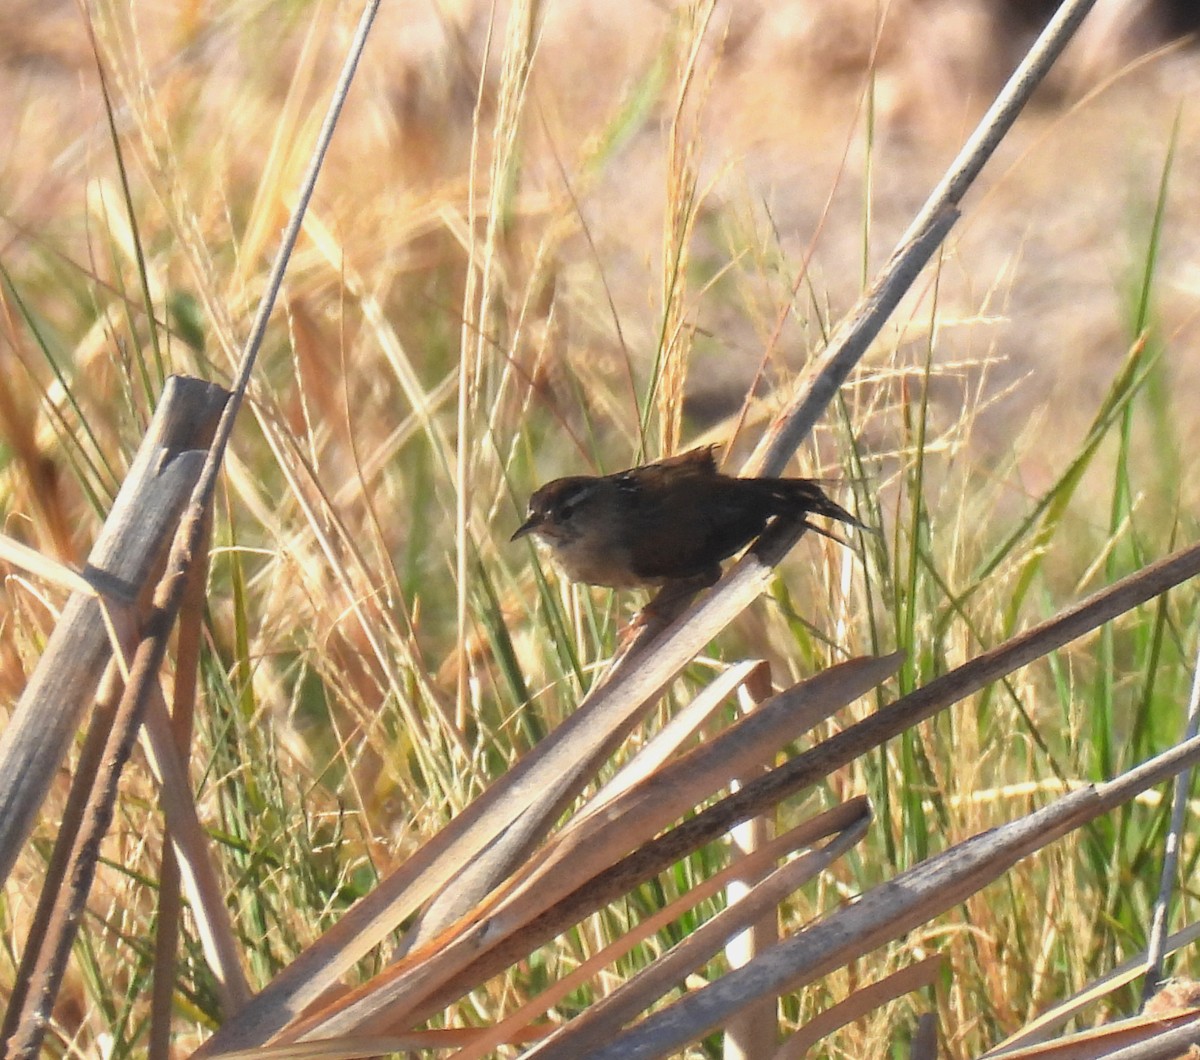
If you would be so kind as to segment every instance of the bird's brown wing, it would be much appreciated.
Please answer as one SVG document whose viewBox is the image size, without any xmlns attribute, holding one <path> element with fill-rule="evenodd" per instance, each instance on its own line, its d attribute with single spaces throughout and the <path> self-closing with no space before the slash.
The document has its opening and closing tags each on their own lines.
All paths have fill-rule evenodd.
<svg viewBox="0 0 1200 1060">
<path fill-rule="evenodd" d="M 714 453 L 720 446 L 713 444 L 686 451 L 654 462 L 614 473 L 611 477 L 621 483 L 648 483 L 662 476 L 669 476 L 672 481 L 680 479 L 685 475 L 707 478 L 716 476 L 718 472 Z"/>
<path fill-rule="evenodd" d="M 714 473 L 680 477 L 676 471 L 670 491 L 654 488 L 651 481 L 638 482 L 639 519 L 642 530 L 631 557 L 635 573 L 646 581 L 707 576 L 724 560 L 743 549 L 759 536 L 773 517 L 816 514 L 857 526 L 864 525 L 826 496 L 816 483 L 805 479 L 734 478 Z M 636 473 L 652 473 L 661 465 L 652 465 Z"/>
<path fill-rule="evenodd" d="M 774 511 L 772 507 L 756 503 L 746 504 L 740 481 L 713 473 L 681 477 L 675 472 L 669 490 L 655 489 L 649 481 L 638 491 L 640 538 L 631 556 L 636 574 L 647 581 L 692 578 L 710 575 L 721 562 L 745 546 L 761 532 Z M 652 473 L 659 464 L 641 470 Z"/>
</svg>

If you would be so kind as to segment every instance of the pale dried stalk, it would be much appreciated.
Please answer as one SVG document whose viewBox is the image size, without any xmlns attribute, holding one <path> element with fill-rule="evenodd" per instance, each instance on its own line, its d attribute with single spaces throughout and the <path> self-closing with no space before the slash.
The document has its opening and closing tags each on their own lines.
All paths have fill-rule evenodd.
<svg viewBox="0 0 1200 1060">
<path fill-rule="evenodd" d="M 773 915 L 776 907 L 791 893 L 825 869 L 864 837 L 871 818 L 867 812 L 855 824 L 823 845 L 773 870 L 739 902 L 729 906 L 694 930 L 666 954 L 610 993 L 525 1055 L 540 1060 L 568 1060 L 591 1055 L 606 1044 L 629 1020 L 648 1007 L 718 952 L 731 934 L 750 925 L 767 910 Z M 773 1046 L 776 1032 L 773 1015 L 768 1025 Z M 767 996 L 759 994 L 758 1001 L 765 1001 Z M 747 1010 L 743 1005 L 735 1014 Z"/>
<path fill-rule="evenodd" d="M 767 998 L 739 1012 L 723 1029 L 723 1060 L 759 1060 L 775 1047 L 778 1037 L 778 1004 L 775 998 Z M 779 939 L 777 904 L 764 908 L 759 918 L 739 935 L 729 940 L 725 948 L 726 959 L 731 968 L 744 967 Z M 748 857 L 770 840 L 773 815 L 759 815 L 736 826 L 730 833 L 731 850 L 735 852 L 736 864 L 745 863 Z M 765 667 L 739 689 L 739 705 L 744 715 L 749 715 L 768 700 L 772 692 L 769 668 Z M 746 899 L 767 876 L 764 870 L 754 870 L 748 865 L 727 887 L 727 903 L 731 906 Z M 767 771 L 767 763 L 759 763 L 757 768 L 740 775 L 732 790 L 736 790 L 750 779 Z"/>
<path fill-rule="evenodd" d="M 568 832 L 538 855 L 528 868 L 460 922 L 422 945 L 421 951 L 411 953 L 404 966 L 390 970 L 304 1024 L 305 1036 L 378 1030 L 405 1017 L 413 1026 L 547 940 L 547 917 L 561 930 L 611 901 L 611 895 L 593 895 L 588 889 L 625 856 L 707 798 L 751 762 L 762 762 L 765 747 L 776 749 L 868 690 L 899 667 L 898 655 L 881 659 L 859 659 L 840 665 L 780 694 L 761 711 L 665 767 L 620 797 L 578 830 Z"/>
<path fill-rule="evenodd" d="M 878 981 L 855 989 L 851 995 L 820 1013 L 791 1034 L 787 1039 L 771 1056 L 771 1060 L 803 1060 L 817 1043 L 837 1030 L 906 994 L 932 986 L 937 981 L 946 960 L 940 953 L 908 966 Z"/>
<path fill-rule="evenodd" d="M 161 859 L 158 893 L 158 906 L 147 1053 L 150 1060 L 169 1060 L 182 909 L 182 877 L 180 863 L 172 842 L 174 834 L 168 819 Z M 180 621 L 172 695 L 173 707 L 170 724 L 185 786 L 178 795 L 192 805 L 191 789 L 186 768 L 192 737 L 211 536 L 211 515 L 209 511 L 199 560 L 190 571 Z M 229 982 L 235 974 L 243 987 L 248 987 L 240 973 L 235 942 L 220 889 L 211 898 L 215 900 L 222 928 L 230 928 L 223 944 L 213 949 L 220 959 L 229 954 L 235 972 L 224 964 L 218 966 L 216 976 L 219 982 Z M 213 916 L 208 905 L 193 897 L 193 913 L 202 924 L 201 935 L 213 937 Z M 244 1004 L 245 996 L 230 998 L 231 1007 Z M 212 869 L 203 847 L 195 853 Z M 209 878 L 216 881 L 215 870 Z"/>
<path fill-rule="evenodd" d="M 801 824 L 773 840 L 738 863 L 727 867 L 701 882 L 674 902 L 641 921 L 629 931 L 549 987 L 503 1021 L 490 1028 L 476 1041 L 454 1056 L 454 1060 L 480 1060 L 491 1055 L 498 1045 L 515 1041 L 520 1031 L 609 966 L 692 908 L 718 894 L 730 879 L 746 871 L 767 871 L 790 852 L 813 844 L 823 837 L 854 827 L 856 821 L 869 819 L 870 812 L 867 800 L 859 796 Z"/>
<path fill-rule="evenodd" d="M 44 651 L 0 739 L 0 878 L 7 878 L 31 830 L 35 819 L 112 653 L 102 607 L 95 590 L 126 606 L 148 597 L 181 514 L 199 474 L 205 445 L 211 440 L 215 419 L 227 394 L 211 383 L 169 380 L 146 435 L 91 552 L 84 574 L 94 591 L 74 593 L 67 602 Z"/>
<path fill-rule="evenodd" d="M 1200 759 L 1200 741 L 1197 737 L 1127 772 L 1115 781 L 1075 791 L 1021 819 L 981 833 L 920 864 L 866 893 L 856 904 L 841 909 L 797 935 L 784 940 L 748 967 L 731 971 L 715 983 L 650 1016 L 587 1054 L 590 1060 L 646 1060 L 676 1054 L 681 1047 L 721 1025 L 750 1001 L 796 990 L 952 908 L 1004 874 L 1020 860 L 1122 804 Z"/>
</svg>

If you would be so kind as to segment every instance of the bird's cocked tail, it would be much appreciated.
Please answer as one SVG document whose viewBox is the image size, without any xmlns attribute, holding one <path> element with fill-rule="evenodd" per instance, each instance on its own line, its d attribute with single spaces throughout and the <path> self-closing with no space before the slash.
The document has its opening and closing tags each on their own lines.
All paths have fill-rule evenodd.
<svg viewBox="0 0 1200 1060">
<path fill-rule="evenodd" d="M 873 532 L 872 529 L 828 497 L 816 482 L 806 479 L 790 479 L 786 478 L 768 479 L 752 480 L 760 482 L 777 503 L 777 515 L 798 516 L 814 514 L 833 519 L 862 530 Z"/>
</svg>

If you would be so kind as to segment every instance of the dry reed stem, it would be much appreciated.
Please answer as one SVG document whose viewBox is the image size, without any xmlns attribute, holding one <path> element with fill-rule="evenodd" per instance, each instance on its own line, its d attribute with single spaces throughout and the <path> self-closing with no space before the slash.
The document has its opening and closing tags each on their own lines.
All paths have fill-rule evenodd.
<svg viewBox="0 0 1200 1060">
<path fill-rule="evenodd" d="M 670 951 L 599 1000 L 540 1045 L 524 1055 L 542 1060 L 573 1060 L 603 1047 L 629 1020 L 649 1007 L 717 953 L 733 933 L 743 931 L 766 913 L 772 913 L 787 896 L 820 873 L 865 836 L 871 817 L 865 813 L 856 823 L 821 846 L 778 867 L 737 902 L 727 907 L 690 933 Z M 726 1022 L 732 1022 L 769 998 L 761 993 L 750 1003 L 735 1010 Z M 774 1017 L 768 1022 L 773 1042 L 775 1034 Z M 753 968 L 755 961 L 743 967 Z"/>
<path fill-rule="evenodd" d="M 0 739 L 0 877 L 7 878 L 13 867 L 105 667 L 111 648 L 102 605 L 94 592 L 106 594 L 119 604 L 148 599 L 155 575 L 161 569 L 172 534 L 199 473 L 203 457 L 199 452 L 211 439 L 216 416 L 227 395 L 219 387 L 197 381 L 183 382 L 169 382 L 128 474 L 92 550 L 84 574 L 94 591 L 72 593 Z"/>
<path fill-rule="evenodd" d="M 181 870 L 168 820 L 164 836 L 158 893 L 158 912 L 153 973 L 148 1051 L 150 1060 L 169 1060 L 171 1031 L 182 909 Z M 212 514 L 209 510 L 199 559 L 190 571 L 181 612 L 172 691 L 171 729 L 181 766 L 190 759 L 207 583 Z M 209 937 L 227 927 L 226 943 L 215 950 L 218 955 L 234 957 L 216 969 L 218 982 L 228 982 L 235 973 L 237 950 L 220 890 L 206 896 L 219 904 L 220 927 L 213 927 L 214 917 L 200 894 L 192 897 L 194 916 L 208 928 L 200 933 Z M 191 790 L 185 765 L 183 769 L 184 790 L 178 794 L 192 804 Z M 196 855 L 210 866 L 202 848 Z M 246 998 L 238 997 L 235 1003 L 240 1005 Z M 210 879 L 216 881 L 214 865 Z"/>
<path fill-rule="evenodd" d="M 829 669 L 778 694 L 751 717 L 745 718 L 663 767 L 605 810 L 605 834 L 595 827 L 566 828 L 514 885 L 513 896 L 538 890 L 545 906 L 548 893 L 566 896 L 568 886 L 577 886 L 601 873 L 626 853 L 652 838 L 724 786 L 762 764 L 764 760 L 896 672 L 901 661 L 899 654 L 877 659 L 858 659 Z"/>
<path fill-rule="evenodd" d="M 724 1060 L 755 1060 L 767 1056 L 778 1040 L 778 1005 L 775 998 L 768 998 L 739 1012 L 723 1029 Z M 730 967 L 744 967 L 779 939 L 778 904 L 764 907 L 758 919 L 743 932 L 726 943 L 725 957 Z M 730 843 L 739 864 L 769 841 L 773 824 L 773 815 L 759 815 L 736 826 L 730 831 Z M 742 716 L 749 716 L 768 701 L 772 692 L 769 668 L 763 667 L 737 691 Z M 726 900 L 728 905 L 742 901 L 767 877 L 764 870 L 753 870 L 747 865 L 746 870 L 728 884 Z M 741 772 L 732 786 L 733 791 L 753 777 L 769 770 L 769 759 Z"/>
<path fill-rule="evenodd" d="M 410 954 L 401 968 L 390 969 L 330 1007 L 324 1032 L 378 1030 L 377 1011 L 391 1027 L 407 1007 L 417 1009 L 410 1019 L 413 1025 L 546 941 L 543 922 L 559 901 L 578 893 L 619 859 L 660 832 L 747 767 L 762 761 L 764 745 L 777 749 L 838 708 L 858 697 L 896 669 L 898 656 L 882 660 L 864 659 L 841 665 L 775 697 L 771 705 L 660 771 L 610 805 L 599 819 L 590 816 L 586 827 L 560 836 L 534 859 L 530 866 L 453 927 L 425 942 L 419 952 Z M 602 906 L 581 909 L 573 905 L 575 922 Z M 734 741 L 752 730 L 740 749 Z"/>
<path fill-rule="evenodd" d="M 897 245 L 887 264 L 820 356 L 797 384 L 795 396 L 766 430 L 744 470 L 752 474 L 779 475 L 862 356 L 958 218 L 960 203 L 1096 0 L 1065 0 L 1030 48 Z"/>
<path fill-rule="evenodd" d="M 1133 798 L 1137 793 L 1174 775 L 1200 758 L 1199 738 L 1178 746 L 1133 769 L 1111 782 L 1075 791 L 1022 818 L 970 838 L 904 872 L 866 893 L 853 905 L 841 909 L 797 935 L 785 939 L 749 967 L 731 971 L 715 983 L 650 1016 L 588 1054 L 590 1060 L 645 1060 L 673 1054 L 681 1047 L 717 1027 L 752 1000 L 796 990 L 948 910 L 1003 875 L 1020 860 Z"/>
<path fill-rule="evenodd" d="M 748 871 L 767 870 L 790 852 L 813 844 L 823 838 L 855 826 L 856 821 L 869 819 L 870 809 L 866 799 L 860 796 L 806 821 L 776 838 L 743 859 L 715 873 L 666 906 L 640 921 L 623 935 L 555 982 L 512 1014 L 488 1030 L 482 1038 L 455 1055 L 455 1060 L 481 1060 L 499 1045 L 514 1040 L 513 1035 L 593 978 L 604 968 L 612 964 L 697 905 L 714 897 L 734 878 Z"/>
<path fill-rule="evenodd" d="M 945 963 L 943 955 L 934 955 L 912 964 L 877 981 L 857 988 L 849 996 L 820 1013 L 788 1036 L 771 1056 L 771 1060 L 802 1060 L 816 1044 L 839 1029 L 902 996 L 931 987 L 936 983 Z"/>
</svg>

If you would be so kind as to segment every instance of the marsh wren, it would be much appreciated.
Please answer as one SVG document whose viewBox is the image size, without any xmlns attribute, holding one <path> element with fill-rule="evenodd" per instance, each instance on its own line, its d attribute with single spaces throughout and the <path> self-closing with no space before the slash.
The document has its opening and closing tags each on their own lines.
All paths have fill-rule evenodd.
<svg viewBox="0 0 1200 1060">
<path fill-rule="evenodd" d="M 555 563 L 573 581 L 615 588 L 662 585 L 685 580 L 701 587 L 713 584 L 720 576 L 720 563 L 758 537 L 773 518 L 818 514 L 866 530 L 866 526 L 826 496 L 814 481 L 796 478 L 737 478 L 718 472 L 711 446 L 606 476 L 577 476 L 557 479 L 539 488 L 529 500 L 528 516 L 510 540 L 533 534 L 546 544 Z"/>
</svg>

